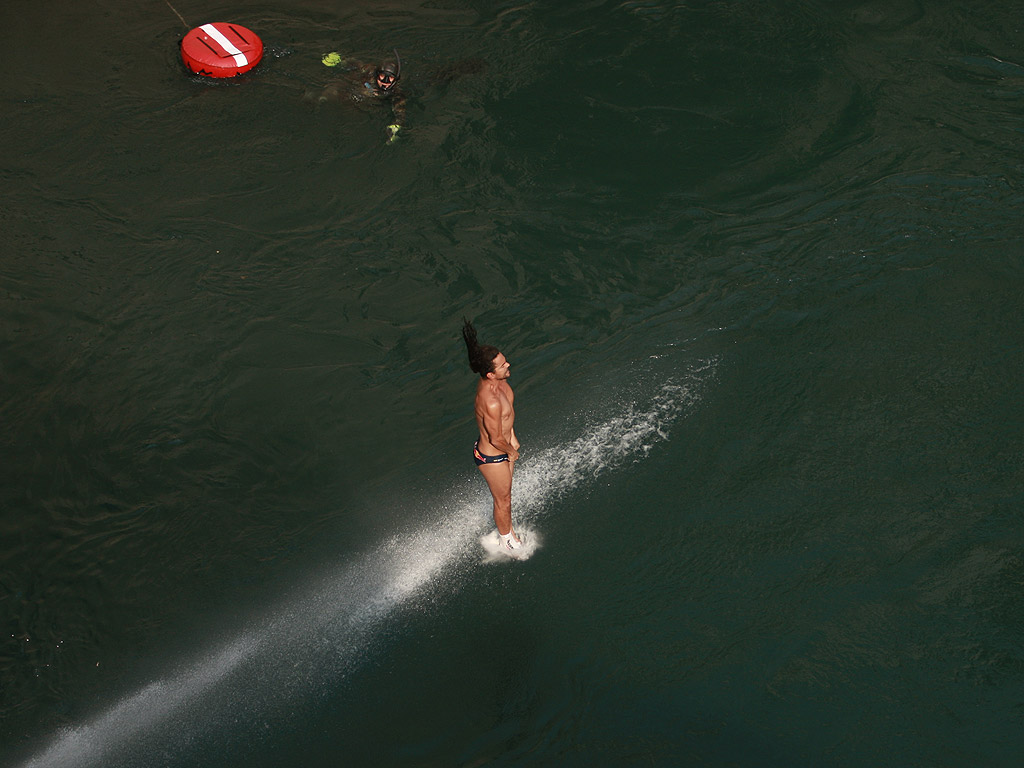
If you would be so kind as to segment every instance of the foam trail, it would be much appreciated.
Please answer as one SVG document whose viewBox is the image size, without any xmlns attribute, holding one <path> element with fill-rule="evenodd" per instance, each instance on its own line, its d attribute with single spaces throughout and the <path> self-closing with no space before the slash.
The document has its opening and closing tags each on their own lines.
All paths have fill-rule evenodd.
<svg viewBox="0 0 1024 768">
<path fill-rule="evenodd" d="M 86 726 L 66 730 L 48 749 L 26 764 L 27 768 L 47 766 L 63 767 L 113 764 L 118 758 L 110 754 L 129 736 L 158 726 L 175 712 L 202 692 L 214 686 L 242 662 L 253 655 L 259 648 L 259 643 L 249 637 L 243 637 L 214 654 L 200 661 L 174 679 L 151 683 L 126 699 Z"/>
<path fill-rule="evenodd" d="M 231 738 L 223 732 L 244 729 L 243 713 L 262 722 L 295 709 L 295 702 L 321 693 L 356 664 L 380 626 L 394 611 L 455 566 L 479 556 L 479 535 L 489 527 L 489 498 L 473 476 L 469 497 L 443 508 L 444 516 L 427 528 L 399 534 L 302 591 L 271 614 L 271 619 L 166 679 L 145 686 L 87 724 L 59 732 L 48 746 L 24 764 L 24 768 L 78 768 L 151 766 L 158 754 L 162 765 L 181 762 L 203 737 Z M 521 522 L 536 521 L 548 503 L 632 456 L 645 455 L 655 442 L 666 439 L 669 426 L 697 403 L 704 379 L 712 376 L 713 360 L 689 370 L 685 384 L 667 382 L 643 409 L 632 403 L 618 416 L 595 424 L 576 440 L 537 453 L 516 468 L 516 517 Z M 450 489 L 445 496 L 459 498 L 459 489 Z"/>
</svg>

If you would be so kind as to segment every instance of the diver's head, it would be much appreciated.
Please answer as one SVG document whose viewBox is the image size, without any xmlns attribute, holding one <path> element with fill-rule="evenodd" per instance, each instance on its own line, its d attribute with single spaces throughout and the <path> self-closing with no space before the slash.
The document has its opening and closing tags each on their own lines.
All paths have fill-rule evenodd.
<svg viewBox="0 0 1024 768">
<path fill-rule="evenodd" d="M 377 68 L 375 75 L 375 83 L 377 88 L 382 91 L 389 91 L 396 85 L 400 77 L 401 71 L 401 61 L 396 49 L 394 61 L 386 61 Z"/>
</svg>

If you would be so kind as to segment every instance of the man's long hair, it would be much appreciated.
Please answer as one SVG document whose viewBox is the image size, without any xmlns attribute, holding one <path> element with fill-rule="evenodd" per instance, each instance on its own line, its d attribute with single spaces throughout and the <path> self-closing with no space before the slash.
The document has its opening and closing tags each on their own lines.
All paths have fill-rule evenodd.
<svg viewBox="0 0 1024 768">
<path fill-rule="evenodd" d="M 494 359 L 499 353 L 498 348 L 488 345 L 479 345 L 477 338 L 477 332 L 471 323 L 464 318 L 462 333 L 466 345 L 469 362 L 471 369 L 485 379 L 487 374 L 494 371 Z"/>
</svg>

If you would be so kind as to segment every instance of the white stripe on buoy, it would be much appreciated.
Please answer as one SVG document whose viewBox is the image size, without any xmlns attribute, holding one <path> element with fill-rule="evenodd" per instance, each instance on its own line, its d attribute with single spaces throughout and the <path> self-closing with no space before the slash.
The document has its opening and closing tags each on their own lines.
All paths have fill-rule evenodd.
<svg viewBox="0 0 1024 768">
<path fill-rule="evenodd" d="M 244 66 L 249 63 L 245 55 L 238 49 L 212 24 L 206 24 L 199 27 L 219 44 L 230 55 L 232 55 L 235 61 L 238 66 Z"/>
</svg>

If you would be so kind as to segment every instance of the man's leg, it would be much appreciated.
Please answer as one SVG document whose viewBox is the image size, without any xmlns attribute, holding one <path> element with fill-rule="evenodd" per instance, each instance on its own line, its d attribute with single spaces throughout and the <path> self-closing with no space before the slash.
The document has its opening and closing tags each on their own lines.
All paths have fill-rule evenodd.
<svg viewBox="0 0 1024 768">
<path fill-rule="evenodd" d="M 479 468 L 487 483 L 493 498 L 493 515 L 499 534 L 506 535 L 512 530 L 511 511 L 511 492 L 513 468 L 511 461 L 491 464 L 481 464 Z"/>
</svg>

